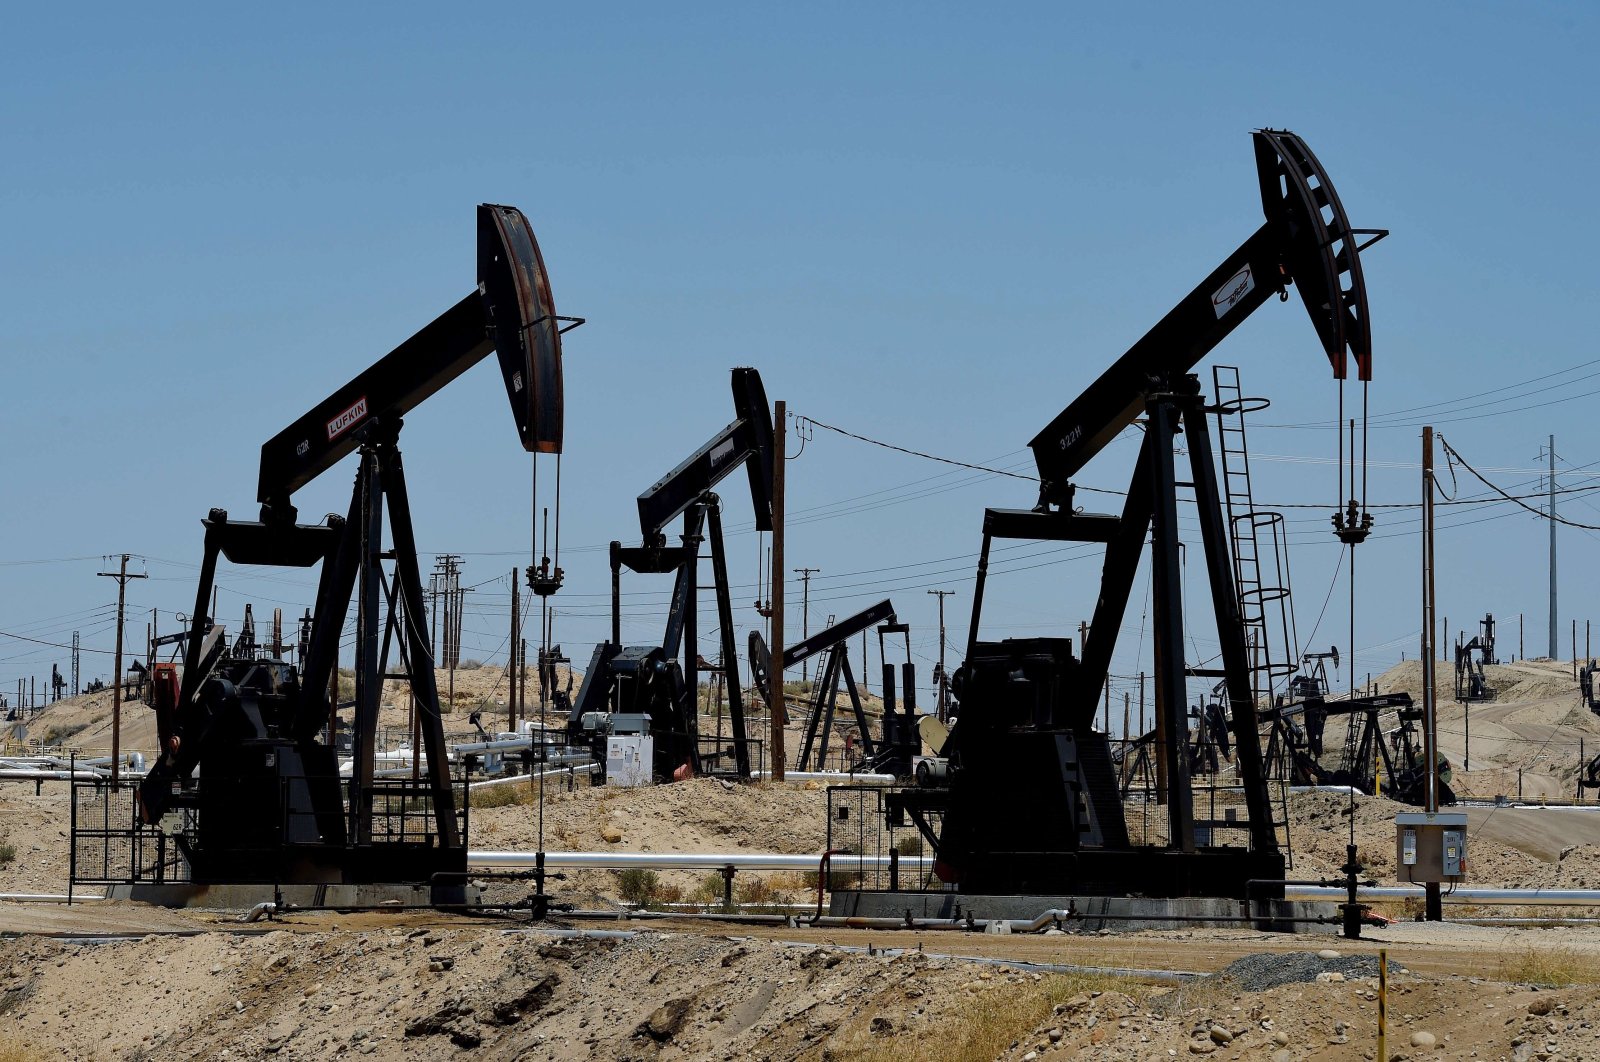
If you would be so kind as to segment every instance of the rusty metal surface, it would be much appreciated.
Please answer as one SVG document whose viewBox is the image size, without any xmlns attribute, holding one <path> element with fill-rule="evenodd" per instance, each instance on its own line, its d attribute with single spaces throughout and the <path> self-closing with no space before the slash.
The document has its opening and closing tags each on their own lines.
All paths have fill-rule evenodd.
<svg viewBox="0 0 1600 1062">
<path fill-rule="evenodd" d="M 1337 379 L 1347 378 L 1347 354 L 1355 359 L 1359 380 L 1371 380 L 1371 338 L 1365 285 L 1355 235 L 1333 185 L 1314 154 L 1299 136 L 1286 130 L 1259 129 L 1253 135 L 1264 212 L 1268 222 L 1279 230 L 1284 260 L 1323 344 Z"/>
<path fill-rule="evenodd" d="M 479 280 L 486 298 L 502 374 L 524 449 L 530 452 L 561 453 L 564 429 L 560 328 L 541 251 L 525 216 L 515 207 L 483 203 L 479 208 Z"/>
</svg>

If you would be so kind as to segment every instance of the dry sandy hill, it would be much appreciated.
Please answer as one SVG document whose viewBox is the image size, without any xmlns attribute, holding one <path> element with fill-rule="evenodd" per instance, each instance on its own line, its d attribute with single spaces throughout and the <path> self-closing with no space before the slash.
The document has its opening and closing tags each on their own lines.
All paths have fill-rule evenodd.
<svg viewBox="0 0 1600 1062">
<path fill-rule="evenodd" d="M 1597 936 L 1436 926 L 1427 933 L 1387 932 L 1320 957 L 1313 942 L 1225 930 L 1142 934 L 1116 940 L 1070 935 L 997 938 L 956 933 L 863 934 L 789 929 L 735 936 L 706 924 L 574 938 L 561 928 L 423 923 L 399 915 L 342 919 L 291 915 L 281 928 L 195 924 L 185 932 L 89 942 L 25 936 L 0 940 L 0 1000 L 7 1062 L 59 1058 L 100 1060 L 418 1058 L 669 1060 L 711 1058 L 857 1062 L 1109 1058 L 1146 1062 L 1189 1056 L 1331 1062 L 1372 1056 L 1378 1015 L 1375 946 L 1390 948 L 1389 1043 L 1392 1059 L 1593 1059 L 1600 995 L 1584 968 L 1596 955 Z M 1129 978 L 1041 973 L 1017 964 L 1019 953 L 1038 963 L 1154 966 L 1223 974 L 1177 986 Z"/>
</svg>

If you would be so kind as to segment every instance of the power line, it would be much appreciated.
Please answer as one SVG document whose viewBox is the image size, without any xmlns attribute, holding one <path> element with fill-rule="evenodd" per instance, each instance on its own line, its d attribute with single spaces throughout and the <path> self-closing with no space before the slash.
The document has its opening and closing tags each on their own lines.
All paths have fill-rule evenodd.
<svg viewBox="0 0 1600 1062">
<path fill-rule="evenodd" d="M 1535 516 L 1563 525 L 1590 531 L 1600 531 L 1600 525 L 1588 525 L 1569 520 L 1551 513 L 1547 513 L 1528 505 L 1519 498 L 1508 494 L 1481 474 L 1455 449 L 1441 435 L 1439 439 L 1442 447 L 1453 460 L 1458 461 L 1476 478 L 1507 501 L 1511 501 Z"/>
<path fill-rule="evenodd" d="M 71 644 L 54 642 L 33 638 L 4 631 L 0 631 L 0 636 L 39 645 L 70 650 L 74 648 Z M 81 652 L 90 652 L 105 655 L 114 655 L 114 650 L 103 650 L 87 648 L 80 648 Z"/>
<path fill-rule="evenodd" d="M 808 424 L 872 445 L 909 455 L 963 468 L 1038 483 L 1037 477 L 942 457 L 864 436 L 817 420 L 813 418 L 796 414 L 796 422 Z"/>
</svg>

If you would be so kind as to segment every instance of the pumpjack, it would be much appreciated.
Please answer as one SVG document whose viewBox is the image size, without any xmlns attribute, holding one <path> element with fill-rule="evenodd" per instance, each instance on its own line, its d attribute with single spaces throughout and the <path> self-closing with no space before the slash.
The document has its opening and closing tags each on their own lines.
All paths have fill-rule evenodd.
<svg viewBox="0 0 1600 1062">
<path fill-rule="evenodd" d="M 725 688 L 732 731 L 733 774 L 748 779 L 752 771 L 721 521 L 721 499 L 712 488 L 741 466 L 746 467 L 758 531 L 772 530 L 773 419 L 759 374 L 753 367 L 732 370 L 732 390 L 737 418 L 637 498 L 642 544 L 633 548 L 611 541 L 612 638 L 597 645 L 568 718 L 569 739 L 601 749 L 614 716 L 646 717 L 653 742 L 653 773 L 657 781 L 672 781 L 712 769 L 727 770 L 722 749 L 702 754 L 699 737 L 697 697 L 702 664 L 696 648 L 700 547 L 709 539 Z M 620 572 L 625 567 L 635 572 L 676 576 L 664 635 L 660 645 L 622 646 Z M 682 515 L 680 545 L 668 545 L 665 528 Z"/>
<path fill-rule="evenodd" d="M 1190 776 L 1203 774 L 1216 775 L 1231 758 L 1231 740 L 1229 735 L 1225 684 L 1219 682 L 1208 698 L 1194 710 L 1191 716 L 1194 720 L 1189 745 Z"/>
<path fill-rule="evenodd" d="M 1495 622 L 1492 614 L 1487 614 L 1479 624 L 1479 631 L 1470 641 L 1462 642 L 1459 636 L 1455 648 L 1455 699 L 1459 702 L 1478 702 L 1494 700 L 1496 692 L 1487 679 L 1484 666 L 1495 664 Z"/>
<path fill-rule="evenodd" d="M 986 509 L 966 656 L 951 684 L 961 710 L 942 751 L 948 759 L 947 788 L 902 791 L 886 802 L 891 823 L 910 817 L 935 849 L 938 877 L 968 893 L 1243 896 L 1248 882 L 1282 880 L 1285 866 L 1270 805 L 1238 597 L 1196 365 L 1255 310 L 1296 286 L 1339 381 L 1353 359 L 1361 382 L 1371 380 L 1371 344 L 1360 252 L 1386 233 L 1352 228 L 1330 180 L 1303 139 L 1285 130 L 1262 129 L 1252 135 L 1265 223 L 1037 435 L 1030 444 L 1042 486 L 1034 510 Z M 1092 725 L 1146 539 L 1152 539 L 1157 713 L 1166 778 L 1167 846 L 1135 845 L 1130 839 L 1107 737 Z M 1080 657 L 1067 637 L 980 641 L 980 620 L 991 543 L 994 538 L 1097 543 L 1107 546 L 1099 596 Z M 1199 844 L 1185 743 L 1188 676 L 1223 680 L 1247 813 L 1247 846 Z M 1223 666 L 1215 671 L 1185 665 L 1174 444 L 1185 431 L 1193 488 Z M 1072 477 L 1141 416 L 1146 431 L 1120 516 L 1078 512 Z M 1355 500 L 1335 521 L 1341 537 L 1364 538 L 1370 517 Z"/>
<path fill-rule="evenodd" d="M 830 744 L 841 686 L 850 704 L 861 753 L 849 766 L 855 772 L 888 773 L 909 779 L 920 742 L 916 709 L 914 667 L 908 659 L 901 667 L 904 706 L 897 705 L 895 666 L 885 659 L 883 666 L 883 712 L 878 737 L 874 737 L 849 660 L 848 639 L 876 627 L 882 659 L 884 639 L 909 632 L 908 625 L 898 623 L 892 602 L 886 599 L 833 624 L 784 650 L 783 660 L 786 667 L 796 666 L 820 654 L 823 658 L 808 702 L 804 734 L 795 770 L 823 770 Z M 751 631 L 748 638 L 753 683 L 764 702 L 771 704 L 771 653 L 759 631 Z"/>
<path fill-rule="evenodd" d="M 218 507 L 205 519 L 204 556 L 179 678 L 174 669 L 157 675 L 154 703 L 161 752 L 137 793 L 139 817 L 146 826 L 168 823 L 195 883 L 436 883 L 465 873 L 467 840 L 464 788 L 450 773 L 407 487 L 397 438 L 408 412 L 495 351 L 520 440 L 528 452 L 560 454 L 563 439 L 561 333 L 582 319 L 557 317 L 542 257 L 527 219 L 514 207 L 485 204 L 477 209 L 477 286 L 444 313 L 306 412 L 262 446 L 258 486 L 259 521 L 239 521 Z M 231 645 L 209 612 L 219 557 L 237 565 L 321 567 L 314 612 L 302 626 L 301 649 L 292 663 L 258 645 L 248 631 Z M 381 690 L 385 678 L 409 679 L 416 700 L 425 758 L 417 779 L 379 778 L 374 769 Z M 360 459 L 348 512 L 314 525 L 297 523 L 292 494 L 358 451 Z M 339 708 L 329 691 L 351 602 L 356 604 L 356 675 L 350 771 L 342 778 L 334 744 Z M 404 671 L 388 673 L 390 644 L 397 648 Z M 385 508 L 393 546 L 382 547 Z"/>
</svg>

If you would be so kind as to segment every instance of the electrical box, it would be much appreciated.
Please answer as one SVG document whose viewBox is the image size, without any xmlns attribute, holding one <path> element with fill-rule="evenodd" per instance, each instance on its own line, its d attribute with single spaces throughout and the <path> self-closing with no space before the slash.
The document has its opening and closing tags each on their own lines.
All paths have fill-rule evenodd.
<svg viewBox="0 0 1600 1062">
<path fill-rule="evenodd" d="M 1466 880 L 1467 816 L 1462 812 L 1400 813 L 1396 817 L 1396 876 L 1399 883 L 1420 883 L 1460 884 Z"/>
<path fill-rule="evenodd" d="M 1443 856 L 1442 863 L 1443 873 L 1446 878 L 1458 878 L 1462 876 L 1463 870 L 1466 834 L 1464 829 L 1448 829 L 1443 830 Z"/>
<path fill-rule="evenodd" d="M 606 779 L 607 785 L 627 787 L 648 785 L 652 783 L 653 747 L 653 737 L 646 735 L 614 735 L 607 738 Z"/>
</svg>

